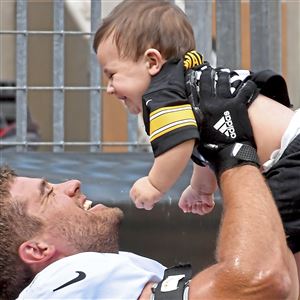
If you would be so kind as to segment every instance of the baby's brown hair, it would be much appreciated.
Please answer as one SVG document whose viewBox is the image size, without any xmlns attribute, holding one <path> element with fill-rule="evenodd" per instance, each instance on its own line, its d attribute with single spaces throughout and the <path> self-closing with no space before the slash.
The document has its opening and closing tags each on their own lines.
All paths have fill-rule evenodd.
<svg viewBox="0 0 300 300">
<path fill-rule="evenodd" d="M 100 43 L 112 35 L 114 41 L 121 57 L 130 58 L 137 62 L 148 48 L 154 48 L 160 51 L 160 52 L 165 59 L 178 58 L 182 58 L 184 54 L 188 51 L 195 49 L 195 41 L 192 27 L 185 13 L 176 5 L 164 0 L 125 0 L 113 9 L 111 13 L 104 19 L 100 27 L 97 31 L 94 38 L 93 48 L 96 53 Z"/>
</svg>

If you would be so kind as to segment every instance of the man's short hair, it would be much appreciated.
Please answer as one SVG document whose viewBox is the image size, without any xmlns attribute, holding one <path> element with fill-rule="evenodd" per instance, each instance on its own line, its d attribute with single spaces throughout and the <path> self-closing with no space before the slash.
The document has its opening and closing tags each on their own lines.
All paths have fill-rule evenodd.
<svg viewBox="0 0 300 300">
<path fill-rule="evenodd" d="M 10 193 L 10 186 L 16 176 L 15 172 L 6 166 L 0 167 L 0 268 L 1 272 L 0 281 L 0 299 L 15 299 L 19 294 L 30 282 L 33 278 L 33 274 L 25 264 L 20 260 L 18 253 L 19 246 L 25 241 L 29 239 L 41 229 L 42 225 L 41 221 L 34 217 L 29 216 L 26 212 L 26 206 L 17 199 L 14 199 Z"/>
</svg>

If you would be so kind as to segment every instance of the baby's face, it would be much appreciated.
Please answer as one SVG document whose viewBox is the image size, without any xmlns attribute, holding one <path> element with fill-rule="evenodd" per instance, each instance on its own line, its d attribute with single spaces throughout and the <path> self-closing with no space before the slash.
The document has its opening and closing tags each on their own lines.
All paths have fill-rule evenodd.
<svg viewBox="0 0 300 300">
<path fill-rule="evenodd" d="M 120 57 L 116 46 L 111 37 L 110 37 L 100 43 L 98 48 L 97 55 L 98 60 L 104 72 L 108 79 L 107 92 L 116 96 L 126 106 L 130 113 L 137 114 L 142 111 L 142 96 L 149 86 L 151 80 L 151 76 L 149 72 L 149 65 L 144 57 L 137 62 L 133 61 L 132 59 Z"/>
</svg>

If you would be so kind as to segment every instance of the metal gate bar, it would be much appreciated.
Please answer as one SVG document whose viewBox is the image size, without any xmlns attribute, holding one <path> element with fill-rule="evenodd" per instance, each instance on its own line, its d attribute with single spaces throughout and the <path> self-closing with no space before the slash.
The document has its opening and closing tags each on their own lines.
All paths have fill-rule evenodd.
<svg viewBox="0 0 300 300">
<path fill-rule="evenodd" d="M 250 0 L 251 28 L 251 54 L 252 70 L 258 70 L 271 68 L 277 72 L 281 73 L 281 8 L 281 0 L 275 0 L 271 1 L 267 0 Z"/>
<path fill-rule="evenodd" d="M 209 61 L 212 53 L 212 1 L 210 0 L 197 1 L 191 0 L 185 0 L 185 10 L 192 24 L 196 41 L 196 47 L 204 56 L 205 60 Z"/>
<path fill-rule="evenodd" d="M 26 90 L 27 82 L 27 43 L 28 43 L 26 30 L 27 28 L 27 2 L 22 0 L 16 0 L 16 26 L 17 30 L 24 32 L 16 36 L 16 85 L 21 88 L 16 91 L 16 103 L 17 135 L 16 139 L 18 143 L 17 151 L 26 151 L 26 147 L 24 145 L 26 141 L 27 133 L 27 88 Z"/>
<path fill-rule="evenodd" d="M 102 113 L 101 115 L 102 107 L 102 100 L 101 96 L 100 89 L 91 89 L 90 92 L 90 142 L 93 143 L 90 147 L 91 152 L 101 151 L 103 149 L 100 146 L 102 140 L 101 127 Z M 93 42 L 93 36 L 91 36 L 90 43 L 90 85 L 93 86 L 99 85 L 102 81 L 100 69 L 92 46 Z M 101 18 L 101 1 L 97 0 L 91 0 L 91 32 L 95 32 L 98 28 Z"/>
<path fill-rule="evenodd" d="M 58 32 L 53 37 L 53 85 L 62 88 L 53 90 L 53 140 L 55 144 L 53 147 L 53 152 L 64 152 L 64 100 L 64 91 L 62 87 L 64 86 L 64 37 L 63 33 L 64 29 L 64 0 L 57 0 L 53 2 L 53 24 L 54 30 Z"/>
<path fill-rule="evenodd" d="M 216 21 L 217 35 L 216 40 L 217 62 L 217 66 L 225 66 L 232 69 L 236 69 L 240 68 L 241 62 L 241 54 L 240 19 L 240 8 L 241 2 L 234 0 L 216 0 Z"/>
</svg>

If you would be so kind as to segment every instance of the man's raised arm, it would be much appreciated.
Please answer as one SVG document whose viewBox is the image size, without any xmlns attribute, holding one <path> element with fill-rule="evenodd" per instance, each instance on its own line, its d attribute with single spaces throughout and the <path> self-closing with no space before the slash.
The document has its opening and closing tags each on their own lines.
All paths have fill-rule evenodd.
<svg viewBox="0 0 300 300">
<path fill-rule="evenodd" d="M 215 76 L 214 70 L 208 68 L 202 72 L 199 88 L 199 108 L 202 121 L 200 136 L 200 153 L 209 161 L 217 176 L 224 203 L 223 217 L 219 234 L 216 256 L 217 263 L 196 275 L 190 283 L 189 300 L 212 299 L 237 299 L 250 300 L 261 299 L 265 300 L 286 299 L 298 299 L 298 284 L 297 271 L 294 259 L 286 243 L 285 236 L 281 220 L 270 191 L 259 169 L 259 162 L 257 158 L 251 125 L 248 117 L 247 108 L 257 93 L 255 84 L 249 80 L 236 95 L 231 95 L 228 74 L 220 72 Z M 231 116 L 231 125 L 235 129 L 233 137 L 228 137 L 214 129 L 215 121 L 225 113 Z"/>
<path fill-rule="evenodd" d="M 226 171 L 221 175 L 220 182 L 224 204 L 224 214 L 219 236 L 216 258 L 216 264 L 196 275 L 192 280 L 190 284 L 189 300 L 194 299 L 247 299 L 251 300 L 260 299 L 297 299 L 298 291 L 297 272 L 293 256 L 287 247 L 282 224 L 271 194 L 258 168 L 250 165 L 244 165 Z"/>
</svg>

